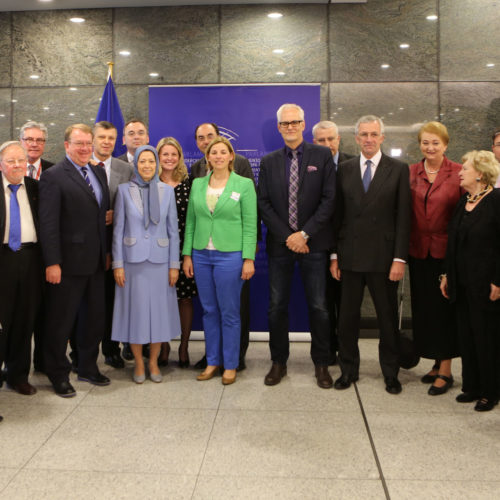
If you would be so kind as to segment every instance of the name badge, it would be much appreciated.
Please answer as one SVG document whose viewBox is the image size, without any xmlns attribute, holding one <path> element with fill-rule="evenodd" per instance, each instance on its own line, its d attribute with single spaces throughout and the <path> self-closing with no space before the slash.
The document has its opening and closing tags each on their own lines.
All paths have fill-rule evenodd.
<svg viewBox="0 0 500 500">
<path fill-rule="evenodd" d="M 238 201 L 240 197 L 240 193 L 235 192 L 233 191 L 230 197 L 232 199 L 236 201 Z"/>
</svg>

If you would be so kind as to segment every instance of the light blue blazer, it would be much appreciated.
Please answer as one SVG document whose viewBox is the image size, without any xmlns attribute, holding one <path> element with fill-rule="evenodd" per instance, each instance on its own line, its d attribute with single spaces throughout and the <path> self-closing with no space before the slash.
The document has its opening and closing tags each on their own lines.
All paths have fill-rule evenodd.
<svg viewBox="0 0 500 500">
<path fill-rule="evenodd" d="M 123 267 L 124 262 L 137 263 L 148 261 L 154 263 L 169 263 L 169 268 L 180 269 L 179 256 L 179 240 L 177 214 L 174 188 L 161 182 L 157 182 L 160 204 L 160 221 L 157 225 L 150 222 L 148 228 L 144 228 L 142 199 L 140 193 L 140 189 L 136 184 L 129 182 L 118 186 L 114 210 L 114 221 L 112 250 L 113 260 L 112 269 Z"/>
</svg>

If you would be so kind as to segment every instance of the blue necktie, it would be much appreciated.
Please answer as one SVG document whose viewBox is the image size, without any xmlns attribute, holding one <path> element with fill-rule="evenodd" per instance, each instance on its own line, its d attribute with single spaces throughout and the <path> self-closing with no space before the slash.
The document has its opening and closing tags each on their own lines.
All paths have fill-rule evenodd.
<svg viewBox="0 0 500 500">
<path fill-rule="evenodd" d="M 12 193 L 10 197 L 10 217 L 9 236 L 9 240 L 8 244 L 12 251 L 17 251 L 21 246 L 21 230 L 20 211 L 19 204 L 17 198 L 17 192 L 21 185 L 20 184 L 16 185 L 9 184 L 8 186 Z"/>
<path fill-rule="evenodd" d="M 372 163 L 371 160 L 367 160 L 366 163 L 366 168 L 362 178 L 363 185 L 365 193 L 368 191 L 372 176 L 371 173 L 371 167 Z"/>
<path fill-rule="evenodd" d="M 90 179 L 88 175 L 88 171 L 87 167 L 83 166 L 85 167 L 81 167 L 81 169 L 83 173 L 84 178 L 88 185 L 93 195 L 96 196 L 92 185 Z"/>
</svg>

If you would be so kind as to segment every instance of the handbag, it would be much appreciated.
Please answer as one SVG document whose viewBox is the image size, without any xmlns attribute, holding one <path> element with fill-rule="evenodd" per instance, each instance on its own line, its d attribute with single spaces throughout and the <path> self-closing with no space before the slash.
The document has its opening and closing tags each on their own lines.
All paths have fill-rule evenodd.
<svg viewBox="0 0 500 500">
<path fill-rule="evenodd" d="M 404 302 L 404 290 L 405 276 L 403 275 L 399 300 L 399 325 L 398 330 L 399 336 L 398 343 L 399 365 L 405 369 L 410 369 L 416 366 L 420 362 L 420 357 L 417 352 L 413 337 L 413 330 L 405 331 L 402 330 L 403 306 Z"/>
</svg>

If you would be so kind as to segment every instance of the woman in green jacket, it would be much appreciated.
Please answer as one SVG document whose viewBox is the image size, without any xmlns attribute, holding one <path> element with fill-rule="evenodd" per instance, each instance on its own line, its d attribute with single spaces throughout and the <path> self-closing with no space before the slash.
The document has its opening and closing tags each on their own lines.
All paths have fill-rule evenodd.
<svg viewBox="0 0 500 500">
<path fill-rule="evenodd" d="M 219 366 L 224 366 L 222 384 L 227 385 L 235 382 L 239 356 L 240 330 L 240 294 L 243 281 L 251 278 L 255 272 L 254 265 L 257 237 L 257 209 L 255 188 L 251 180 L 238 175 L 232 170 L 235 154 L 231 143 L 223 137 L 217 137 L 207 146 L 206 157 L 210 170 L 208 176 L 195 179 L 192 185 L 188 208 L 183 250 L 183 269 L 187 277 L 195 277 L 202 308 L 207 357 L 207 368 L 198 376 L 197 380 L 208 380 L 213 377 Z"/>
</svg>

